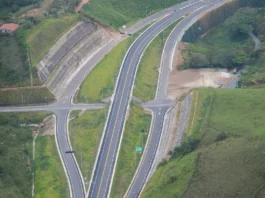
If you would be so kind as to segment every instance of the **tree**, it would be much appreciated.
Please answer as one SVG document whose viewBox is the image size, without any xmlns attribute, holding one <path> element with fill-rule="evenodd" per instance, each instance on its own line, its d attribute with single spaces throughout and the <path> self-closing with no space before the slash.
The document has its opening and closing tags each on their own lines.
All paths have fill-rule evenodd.
<svg viewBox="0 0 265 198">
<path fill-rule="evenodd" d="M 206 55 L 204 55 L 200 53 L 193 53 L 190 60 L 190 66 L 193 68 L 200 68 L 209 66 L 209 62 L 205 56 Z"/>
<path fill-rule="evenodd" d="M 244 50 L 237 49 L 233 52 L 232 63 L 236 66 L 242 66 L 249 58 L 249 57 Z"/>
</svg>

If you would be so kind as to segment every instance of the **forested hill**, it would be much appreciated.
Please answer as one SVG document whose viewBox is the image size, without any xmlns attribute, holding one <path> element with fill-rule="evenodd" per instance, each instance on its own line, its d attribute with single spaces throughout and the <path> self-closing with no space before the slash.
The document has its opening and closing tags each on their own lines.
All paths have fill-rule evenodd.
<svg viewBox="0 0 265 198">
<path fill-rule="evenodd" d="M 7 8 L 5 7 L 13 8 L 25 6 L 36 3 L 40 2 L 40 0 L 0 0 L 0 8 Z"/>
</svg>

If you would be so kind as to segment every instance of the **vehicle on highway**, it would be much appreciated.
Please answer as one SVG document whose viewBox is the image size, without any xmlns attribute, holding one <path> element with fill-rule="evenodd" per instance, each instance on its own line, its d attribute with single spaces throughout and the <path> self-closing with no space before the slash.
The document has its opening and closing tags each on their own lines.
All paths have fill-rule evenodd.
<svg viewBox="0 0 265 198">
<path fill-rule="evenodd" d="M 70 149 L 69 151 L 65 151 L 65 153 L 74 153 L 76 151 L 72 150 L 72 152 Z"/>
</svg>

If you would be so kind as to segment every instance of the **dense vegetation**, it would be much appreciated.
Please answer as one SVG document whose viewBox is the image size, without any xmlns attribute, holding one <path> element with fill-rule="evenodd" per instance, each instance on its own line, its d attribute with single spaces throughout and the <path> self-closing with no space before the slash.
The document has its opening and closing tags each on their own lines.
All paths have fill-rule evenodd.
<svg viewBox="0 0 265 198">
<path fill-rule="evenodd" d="M 171 198 L 182 197 L 215 198 L 238 197 L 255 197 L 259 198 L 264 197 L 265 193 L 264 182 L 264 166 L 265 160 L 263 156 L 265 147 L 265 138 L 264 134 L 265 114 L 263 110 L 265 106 L 263 99 L 265 93 L 265 89 L 201 89 L 199 92 L 197 108 L 198 112 L 195 116 L 195 124 L 190 133 L 186 135 L 186 139 L 183 145 L 177 148 L 171 153 L 172 157 L 168 162 L 161 164 L 156 172 L 148 183 L 143 193 L 143 197 L 164 197 Z M 240 102 L 237 101 L 240 97 Z"/>
<path fill-rule="evenodd" d="M 0 193 L 1 191 L 0 197 L 3 198 L 7 197 L 12 198 L 18 198 L 16 197 L 26 198 L 31 197 L 32 179 L 32 165 L 30 162 L 32 157 L 32 153 L 31 144 L 33 139 L 32 136 L 32 127 L 21 127 L 20 124 L 37 124 L 41 122 L 43 118 L 47 116 L 47 113 L 0 113 L 0 138 L 1 136 L 0 145 Z"/>
<path fill-rule="evenodd" d="M 147 17 L 146 16 L 170 6 L 177 4 L 184 0 L 155 0 L 157 1 L 151 0 L 122 0 L 93 0 L 84 7 L 84 12 L 89 16 L 94 19 L 99 21 L 104 24 L 111 26 L 117 29 L 124 25 L 132 24 L 141 18 Z"/>
<path fill-rule="evenodd" d="M 216 29 L 211 30 L 200 39 L 197 40 L 193 43 L 188 45 L 184 51 L 183 49 L 183 54 L 185 62 L 182 66 L 184 68 L 201 68 L 199 67 L 228 68 L 241 67 L 249 64 L 247 72 L 243 74 L 240 83 L 246 86 L 264 84 L 265 74 L 265 68 L 263 65 L 263 61 L 265 57 L 264 48 L 265 35 L 264 20 L 265 8 L 242 8 L 223 23 L 219 25 Z M 249 36 L 249 32 L 253 32 L 262 42 L 260 49 L 254 52 L 254 43 Z M 202 22 L 205 19 L 201 19 Z"/>
</svg>

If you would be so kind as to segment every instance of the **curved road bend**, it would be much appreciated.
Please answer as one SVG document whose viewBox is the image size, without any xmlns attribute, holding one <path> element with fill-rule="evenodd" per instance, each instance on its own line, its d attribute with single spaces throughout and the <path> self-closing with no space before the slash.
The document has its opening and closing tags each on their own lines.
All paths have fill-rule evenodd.
<svg viewBox="0 0 265 198">
<path fill-rule="evenodd" d="M 72 153 L 65 153 L 65 151 L 67 151 L 71 150 L 70 142 L 69 142 L 67 130 L 69 110 L 58 110 L 55 112 L 56 118 L 56 141 L 60 152 L 60 156 L 63 163 L 64 168 L 67 173 L 68 182 L 72 198 L 84 198 L 85 196 L 85 191 L 84 184 L 82 178 L 81 174 L 80 176 L 78 165 Z"/>
<path fill-rule="evenodd" d="M 77 74 L 74 79 L 70 84 L 67 90 L 64 95 L 63 99 L 52 104 L 45 106 L 35 106 L 13 107 L 0 107 L 0 112 L 14 112 L 37 111 L 51 111 L 55 113 L 57 120 L 57 130 L 56 137 L 63 163 L 67 172 L 67 176 L 69 179 L 71 191 L 74 198 L 80 198 L 84 197 L 84 190 L 82 180 L 79 178 L 81 177 L 79 172 L 75 161 L 72 155 L 65 155 L 65 150 L 70 150 L 70 145 L 67 138 L 67 116 L 69 111 L 75 109 L 75 110 L 88 109 L 99 109 L 105 106 L 101 104 L 91 105 L 71 105 L 71 99 L 75 92 L 78 87 L 87 74 L 102 58 L 106 54 L 118 43 L 121 41 L 116 41 L 109 43 L 107 47 L 90 60 Z M 153 34 L 148 36 L 151 39 Z M 184 11 L 183 7 L 179 8 Z M 187 6 L 184 3 L 183 6 Z M 175 9 L 178 11 L 180 9 Z M 152 30 L 155 32 L 157 30 Z M 147 24 L 151 22 L 149 21 Z M 126 110 L 126 106 L 124 109 Z"/>
<path fill-rule="evenodd" d="M 118 148 L 124 123 L 127 107 L 130 101 L 130 96 L 138 64 L 141 56 L 146 47 L 153 38 L 161 31 L 174 22 L 183 16 L 186 12 L 190 12 L 208 3 L 203 1 L 199 1 L 189 6 L 185 6 L 185 8 L 179 8 L 174 12 L 153 25 L 148 29 L 140 36 L 137 39 L 128 51 L 123 63 L 120 75 L 118 80 L 115 94 L 110 113 L 109 118 L 107 122 L 106 129 L 101 148 L 96 165 L 95 171 L 92 180 L 88 197 L 93 198 L 103 198 L 108 196 L 109 190 L 115 162 L 117 156 Z M 161 116 L 165 113 L 161 111 Z"/>
<path fill-rule="evenodd" d="M 161 66 L 161 70 L 156 99 L 155 101 L 151 102 L 144 107 L 149 107 L 154 113 L 153 124 L 151 130 L 151 136 L 147 146 L 144 153 L 143 160 L 141 163 L 133 181 L 125 197 L 132 198 L 140 197 L 139 196 L 148 176 L 148 175 L 153 163 L 159 143 L 163 127 L 164 116 L 166 112 L 170 107 L 170 103 L 166 102 L 167 100 L 167 86 L 168 78 L 170 71 L 171 58 L 174 54 L 174 50 L 176 42 L 181 35 L 183 31 L 192 20 L 202 14 L 213 8 L 217 4 L 224 2 L 224 0 L 215 0 L 190 15 L 177 25 L 170 35 L 164 48 L 162 61 Z"/>
</svg>

